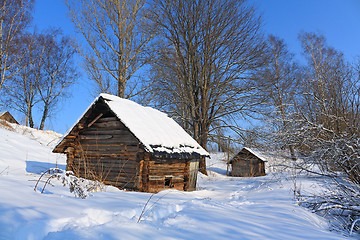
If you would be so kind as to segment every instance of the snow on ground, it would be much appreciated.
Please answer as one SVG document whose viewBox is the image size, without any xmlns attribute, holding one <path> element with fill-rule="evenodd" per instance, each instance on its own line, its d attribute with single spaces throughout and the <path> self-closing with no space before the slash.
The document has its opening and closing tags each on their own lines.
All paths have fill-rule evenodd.
<svg viewBox="0 0 360 240">
<path fill-rule="evenodd" d="M 139 223 L 137 223 L 146 203 L 152 194 L 147 193 L 122 191 L 109 186 L 105 192 L 95 192 L 85 199 L 77 198 L 55 178 L 43 193 L 34 190 L 34 186 L 41 172 L 56 166 L 64 169 L 66 160 L 63 155 L 51 153 L 51 149 L 44 140 L 48 135 L 36 138 L 41 139 L 40 143 L 29 135 L 23 135 L 0 128 L 0 239 L 16 239 L 27 240 L 46 239 L 50 240 L 61 239 L 318 239 L 346 239 L 338 233 L 329 231 L 327 222 L 322 218 L 299 206 L 292 199 L 292 182 L 285 177 L 276 177 L 273 173 L 267 176 L 254 178 L 238 178 L 226 176 L 226 164 L 222 161 L 223 155 L 214 153 L 208 162 L 209 176 L 199 175 L 197 192 L 184 192 L 173 190 L 166 190 L 154 195 L 149 202 Z"/>
</svg>

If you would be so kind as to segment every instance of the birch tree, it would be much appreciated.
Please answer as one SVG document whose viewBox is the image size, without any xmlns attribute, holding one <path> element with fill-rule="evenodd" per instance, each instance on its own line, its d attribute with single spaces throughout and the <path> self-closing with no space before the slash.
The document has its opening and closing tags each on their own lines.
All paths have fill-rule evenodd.
<svg viewBox="0 0 360 240">
<path fill-rule="evenodd" d="M 259 84 L 266 99 L 266 104 L 267 110 L 262 113 L 270 118 L 269 119 L 276 136 L 277 141 L 281 140 L 282 147 L 286 147 L 289 149 L 292 159 L 296 160 L 295 152 L 291 136 L 294 131 L 292 127 L 294 115 L 294 102 L 299 91 L 298 91 L 300 79 L 300 66 L 294 62 L 294 55 L 289 52 L 284 41 L 275 36 L 270 35 L 267 40 L 267 53 L 264 66 L 255 72 L 254 78 L 258 79 Z M 270 141 L 274 142 L 273 137 Z"/>
<path fill-rule="evenodd" d="M 49 30 L 46 32 L 39 35 L 39 47 L 41 47 L 43 53 L 40 57 L 40 65 L 34 70 L 36 78 L 38 82 L 37 86 L 40 100 L 42 104 L 41 109 L 42 115 L 39 127 L 40 130 L 44 129 L 46 119 L 52 115 L 58 104 L 63 98 L 67 96 L 70 86 L 72 86 L 79 76 L 79 74 L 74 64 L 73 59 L 76 52 L 73 46 L 73 41 L 68 37 L 63 35 L 60 30 Z"/>
<path fill-rule="evenodd" d="M 117 95 L 124 98 L 132 98 L 144 89 L 140 87 L 145 79 L 136 73 L 148 63 L 149 59 L 150 46 L 156 30 L 150 23 L 148 17 L 147 6 L 145 0 L 95 0 L 91 1 L 83 0 L 67 0 L 66 2 L 73 22 L 77 30 L 82 36 L 84 40 L 79 47 L 79 51 L 84 59 L 84 67 L 91 79 L 95 81 L 99 91 Z"/>
<path fill-rule="evenodd" d="M 344 172 L 355 184 L 360 184 L 360 150 L 359 146 L 360 136 L 359 120 L 360 116 L 359 108 L 360 104 L 359 86 L 359 73 L 357 68 L 346 61 L 342 53 L 327 45 L 326 40 L 324 36 L 312 33 L 304 33 L 299 36 L 307 62 L 300 84 L 301 91 L 301 98 L 298 99 L 296 105 L 298 126 L 297 131 L 293 134 L 297 141 L 304 159 L 308 159 L 307 163 L 316 164 L 320 169 L 322 173 L 337 175 L 338 172 Z"/>
<path fill-rule="evenodd" d="M 42 49 L 38 47 L 36 35 L 28 33 L 22 36 L 20 40 L 17 44 L 18 50 L 22 51 L 22 56 L 17 63 L 16 67 L 13 72 L 17 73 L 12 77 L 11 81 L 8 85 L 6 90 L 7 94 L 10 98 L 12 107 L 21 113 L 25 116 L 25 125 L 34 128 L 33 110 L 35 105 L 39 102 L 38 93 L 38 87 L 37 87 L 39 80 L 35 74 L 34 69 L 41 65 L 41 56 L 43 53 Z"/>
<path fill-rule="evenodd" d="M 23 52 L 19 51 L 17 47 L 19 43 L 19 38 L 24 29 L 28 26 L 32 19 L 30 14 L 33 4 L 33 0 L 4 0 L 0 2 L 0 92 L 8 81 L 17 73 L 16 69 L 19 70 L 17 67 L 23 56 Z"/>
<path fill-rule="evenodd" d="M 12 107 L 25 115 L 26 125 L 34 128 L 36 123 L 40 130 L 44 129 L 45 122 L 54 112 L 57 107 L 59 102 L 66 96 L 71 85 L 75 82 L 79 75 L 77 70 L 73 62 L 73 57 L 76 52 L 72 45 L 72 40 L 68 37 L 63 35 L 60 30 L 47 30 L 42 33 L 24 34 L 21 39 L 18 46 L 23 53 L 23 56 L 17 65 L 16 73 L 13 77 L 7 91 L 12 103 Z M 35 121 L 33 115 L 35 106 L 40 111 L 41 117 L 40 122 Z"/>
</svg>

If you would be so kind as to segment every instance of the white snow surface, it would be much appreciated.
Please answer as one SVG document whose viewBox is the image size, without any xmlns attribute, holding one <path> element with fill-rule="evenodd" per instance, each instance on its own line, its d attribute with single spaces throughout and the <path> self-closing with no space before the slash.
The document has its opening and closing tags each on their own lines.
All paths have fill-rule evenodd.
<svg viewBox="0 0 360 240">
<path fill-rule="evenodd" d="M 40 183 L 38 189 L 34 192 L 34 187 L 40 173 L 49 168 L 56 167 L 64 169 L 66 160 L 64 154 L 55 154 L 51 152 L 51 147 L 42 140 L 50 135 L 44 131 L 41 144 L 30 136 L 0 128 L 0 239 L 36 240 L 41 239 L 51 240 L 62 239 L 179 239 L 328 239 L 347 239 L 338 233 L 329 231 L 329 226 L 324 219 L 295 203 L 292 197 L 292 181 L 285 177 L 276 177 L 272 174 L 263 177 L 251 178 L 226 177 L 226 167 L 223 154 L 213 154 L 208 163 L 209 177 L 199 174 L 198 191 L 188 192 L 168 190 L 157 193 L 151 198 L 139 223 L 137 223 L 143 209 L 151 194 L 138 192 L 122 191 L 109 186 L 102 192 L 95 192 L 85 199 L 76 198 L 60 181 L 54 178 L 41 195 L 40 191 L 44 183 Z M 310 189 L 314 184 L 313 179 L 304 179 L 303 186 Z M 59 137 L 54 135 L 54 139 Z"/>
<path fill-rule="evenodd" d="M 93 104 L 101 97 L 105 100 L 105 102 L 127 128 L 133 133 L 149 152 L 183 153 L 196 153 L 207 157 L 210 154 L 202 148 L 184 129 L 165 113 L 150 107 L 144 107 L 132 101 L 112 95 L 101 93 L 94 101 L 74 125 L 64 136 L 66 136 Z"/>
</svg>

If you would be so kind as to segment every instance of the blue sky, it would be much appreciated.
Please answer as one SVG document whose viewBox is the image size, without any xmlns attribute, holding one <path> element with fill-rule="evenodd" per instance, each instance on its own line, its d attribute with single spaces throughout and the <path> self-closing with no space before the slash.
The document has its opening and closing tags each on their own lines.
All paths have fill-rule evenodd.
<svg viewBox="0 0 360 240">
<path fill-rule="evenodd" d="M 343 52 L 347 58 L 351 61 L 360 55 L 360 0 L 250 0 L 256 7 L 263 16 L 264 25 L 264 29 L 267 34 L 273 34 L 283 38 L 292 52 L 296 54 L 297 58 L 301 60 L 301 53 L 300 45 L 297 39 L 298 35 L 301 31 L 310 32 L 317 32 L 322 34 L 328 39 L 328 44 Z M 93 94 L 91 94 L 92 84 L 87 81 L 85 73 L 74 87 L 72 93 L 72 97 L 66 100 L 59 108 L 55 117 L 47 123 L 46 128 L 62 133 L 66 132 L 86 109 L 93 99 Z M 44 29 L 52 26 L 62 28 L 65 33 L 75 37 L 74 29 L 71 22 L 67 16 L 67 10 L 63 0 L 36 0 L 36 4 L 34 12 L 34 23 L 38 30 Z"/>
</svg>

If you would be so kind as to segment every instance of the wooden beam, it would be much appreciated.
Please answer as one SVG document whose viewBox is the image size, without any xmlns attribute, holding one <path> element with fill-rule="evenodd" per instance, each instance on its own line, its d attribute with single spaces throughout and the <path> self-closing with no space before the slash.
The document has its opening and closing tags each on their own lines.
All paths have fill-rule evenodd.
<svg viewBox="0 0 360 240">
<path fill-rule="evenodd" d="M 114 137 L 111 135 L 82 135 L 78 137 L 80 138 L 78 139 L 85 140 L 95 140 L 106 139 L 110 139 Z"/>
<path fill-rule="evenodd" d="M 94 124 L 99 118 L 103 116 L 103 113 L 100 113 L 95 119 L 88 124 L 88 126 L 89 128 L 92 124 L 93 126 L 93 122 Z"/>
</svg>

